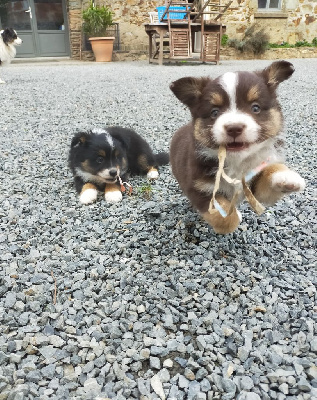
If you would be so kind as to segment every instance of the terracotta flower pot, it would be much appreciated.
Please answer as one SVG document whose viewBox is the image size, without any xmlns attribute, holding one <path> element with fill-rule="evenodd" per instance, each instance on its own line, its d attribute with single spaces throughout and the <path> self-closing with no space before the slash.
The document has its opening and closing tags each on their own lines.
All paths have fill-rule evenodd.
<svg viewBox="0 0 317 400">
<path fill-rule="evenodd" d="M 91 38 L 88 39 L 91 43 L 93 52 L 95 56 L 96 62 L 111 62 L 112 60 L 113 46 L 115 38 L 116 37 L 95 37 Z"/>
</svg>

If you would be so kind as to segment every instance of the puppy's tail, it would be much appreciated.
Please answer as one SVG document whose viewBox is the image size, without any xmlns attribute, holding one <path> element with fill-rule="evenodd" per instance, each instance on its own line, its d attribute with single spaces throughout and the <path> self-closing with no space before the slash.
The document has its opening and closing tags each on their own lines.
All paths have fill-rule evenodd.
<svg viewBox="0 0 317 400">
<path fill-rule="evenodd" d="M 169 154 L 165 152 L 161 152 L 157 154 L 154 154 L 155 160 L 155 164 L 158 166 L 167 165 L 169 162 Z"/>
</svg>

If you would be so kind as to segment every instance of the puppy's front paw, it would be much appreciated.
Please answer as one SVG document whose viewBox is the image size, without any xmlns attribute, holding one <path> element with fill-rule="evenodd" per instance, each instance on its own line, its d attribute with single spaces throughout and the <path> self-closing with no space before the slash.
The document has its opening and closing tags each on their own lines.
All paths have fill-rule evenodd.
<svg viewBox="0 0 317 400">
<path fill-rule="evenodd" d="M 88 189 L 87 189 L 82 192 L 81 193 L 79 199 L 81 204 L 88 204 L 92 203 L 97 200 L 97 195 L 98 193 L 96 189 L 90 188 Z"/>
<path fill-rule="evenodd" d="M 282 171 L 276 172 L 272 175 L 272 187 L 275 191 L 280 192 L 286 193 L 291 192 L 299 192 L 305 190 L 305 181 L 297 172 L 289 170 Z"/>
<path fill-rule="evenodd" d="M 5 84 L 6 82 L 0 78 L 0 84 Z"/>
<path fill-rule="evenodd" d="M 118 190 L 114 191 L 106 191 L 105 194 L 105 200 L 110 203 L 117 203 L 121 201 L 122 199 L 122 193 Z"/>
<path fill-rule="evenodd" d="M 147 179 L 151 180 L 155 180 L 158 179 L 159 175 L 158 170 L 154 168 L 152 168 L 148 171 L 147 175 Z"/>
</svg>

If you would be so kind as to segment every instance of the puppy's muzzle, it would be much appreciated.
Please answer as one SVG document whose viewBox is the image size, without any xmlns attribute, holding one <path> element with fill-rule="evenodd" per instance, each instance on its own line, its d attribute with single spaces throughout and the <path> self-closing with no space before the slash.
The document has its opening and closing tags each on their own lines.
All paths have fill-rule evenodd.
<svg viewBox="0 0 317 400">
<path fill-rule="evenodd" d="M 111 178 L 113 178 L 117 177 L 117 169 L 113 168 L 109 170 L 109 174 Z"/>
<path fill-rule="evenodd" d="M 225 125 L 225 128 L 227 135 L 231 137 L 236 138 L 242 134 L 243 133 L 246 126 L 244 124 L 240 123 L 234 123 L 236 124 L 231 124 Z"/>
</svg>

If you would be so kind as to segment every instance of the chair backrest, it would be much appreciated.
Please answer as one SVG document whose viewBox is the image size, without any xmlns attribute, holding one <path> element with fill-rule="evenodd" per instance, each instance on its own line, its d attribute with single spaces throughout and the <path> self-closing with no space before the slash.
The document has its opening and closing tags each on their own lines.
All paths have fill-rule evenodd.
<svg viewBox="0 0 317 400">
<path fill-rule="evenodd" d="M 158 12 L 149 12 L 150 19 L 150 23 L 159 23 L 158 14 Z"/>
</svg>

